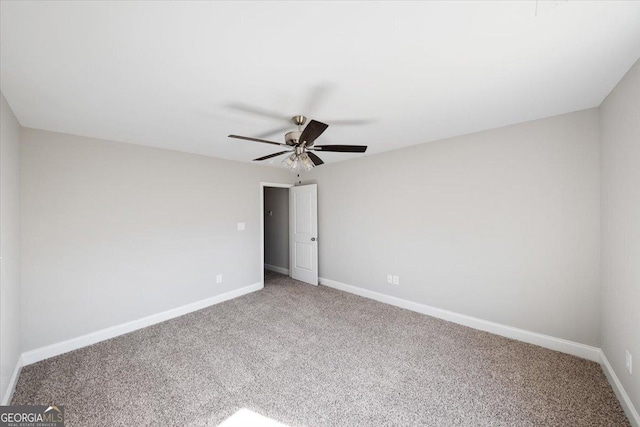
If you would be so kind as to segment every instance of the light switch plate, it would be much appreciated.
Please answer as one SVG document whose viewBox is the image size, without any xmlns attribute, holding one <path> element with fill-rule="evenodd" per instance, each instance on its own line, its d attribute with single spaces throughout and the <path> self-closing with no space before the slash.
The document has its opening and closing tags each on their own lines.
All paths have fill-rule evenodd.
<svg viewBox="0 0 640 427">
<path fill-rule="evenodd" d="M 399 285 L 399 276 L 393 276 L 393 284 L 395 285 Z"/>
<path fill-rule="evenodd" d="M 240 232 L 241 231 L 245 230 L 245 223 L 243 222 L 239 222 L 241 223 L 237 223 L 237 228 Z"/>
</svg>

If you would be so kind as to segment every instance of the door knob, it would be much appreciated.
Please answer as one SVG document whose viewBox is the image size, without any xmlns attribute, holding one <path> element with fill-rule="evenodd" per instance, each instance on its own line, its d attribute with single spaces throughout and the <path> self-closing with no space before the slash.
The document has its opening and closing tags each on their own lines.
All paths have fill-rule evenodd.
<svg viewBox="0 0 640 427">
<path fill-rule="evenodd" d="M 313 237 L 312 236 L 311 241 L 317 241 L 317 238 Z"/>
</svg>

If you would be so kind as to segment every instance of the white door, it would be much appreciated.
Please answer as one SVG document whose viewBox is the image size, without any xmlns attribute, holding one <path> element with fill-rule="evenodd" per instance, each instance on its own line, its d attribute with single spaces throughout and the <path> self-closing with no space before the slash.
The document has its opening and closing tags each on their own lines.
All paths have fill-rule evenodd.
<svg viewBox="0 0 640 427">
<path fill-rule="evenodd" d="M 290 187 L 290 273 L 292 278 L 314 285 L 318 285 L 318 279 L 317 202 L 317 184 Z"/>
</svg>

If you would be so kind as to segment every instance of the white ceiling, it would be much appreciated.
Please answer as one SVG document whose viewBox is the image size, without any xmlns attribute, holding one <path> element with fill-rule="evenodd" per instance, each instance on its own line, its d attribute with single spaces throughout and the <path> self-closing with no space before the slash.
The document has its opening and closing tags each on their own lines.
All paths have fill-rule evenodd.
<svg viewBox="0 0 640 427">
<path fill-rule="evenodd" d="M 236 108 L 239 104 L 290 115 L 303 114 L 328 123 L 340 119 L 371 119 L 370 123 L 358 126 L 330 126 L 318 144 L 368 144 L 370 154 L 448 137 L 598 106 L 640 55 L 640 2 L 624 1 L 483 2 L 232 2 L 1 2 L 1 88 L 22 126 L 184 151 L 243 161 L 276 151 L 270 145 L 227 139 L 229 133 L 254 136 L 288 124 L 282 120 L 251 115 Z M 358 154 L 323 153 L 327 162 L 352 158 Z M 269 137 L 281 142 L 284 132 Z"/>
</svg>

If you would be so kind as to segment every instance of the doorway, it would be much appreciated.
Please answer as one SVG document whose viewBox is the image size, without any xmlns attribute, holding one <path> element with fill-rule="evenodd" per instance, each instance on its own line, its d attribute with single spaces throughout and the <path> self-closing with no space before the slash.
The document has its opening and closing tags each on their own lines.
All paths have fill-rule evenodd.
<svg viewBox="0 0 640 427">
<path fill-rule="evenodd" d="M 263 197 L 264 205 L 263 214 L 264 234 L 263 238 L 264 256 L 263 261 L 265 270 L 271 271 L 287 275 L 290 275 L 289 266 L 289 188 L 279 187 L 263 187 Z"/>
<path fill-rule="evenodd" d="M 260 237 L 260 268 L 262 283 L 264 286 L 265 258 L 266 260 L 265 249 L 265 224 L 272 222 L 273 215 L 268 215 L 268 210 L 265 207 L 265 189 L 282 189 L 287 192 L 287 210 L 288 208 L 288 195 L 289 189 L 293 187 L 293 184 L 276 183 L 266 182 L 261 182 L 259 190 L 260 208 L 260 228 L 261 232 Z M 289 244 L 287 239 L 287 244 L 286 248 L 287 254 L 287 260 L 286 267 L 282 267 L 281 273 L 289 275 L 288 266 L 288 260 Z M 286 232 L 288 237 L 289 230 L 287 227 Z M 287 211 L 287 222 L 288 220 L 288 209 Z M 271 267 L 274 264 L 267 264 Z M 269 260 L 271 262 L 271 254 Z"/>
<path fill-rule="evenodd" d="M 260 227 L 261 231 L 260 240 L 260 269 L 264 286 L 264 274 L 266 270 L 288 275 L 294 279 L 318 286 L 318 247 L 317 184 L 311 184 L 296 186 L 292 184 L 269 183 L 261 182 L 260 187 Z"/>
</svg>

